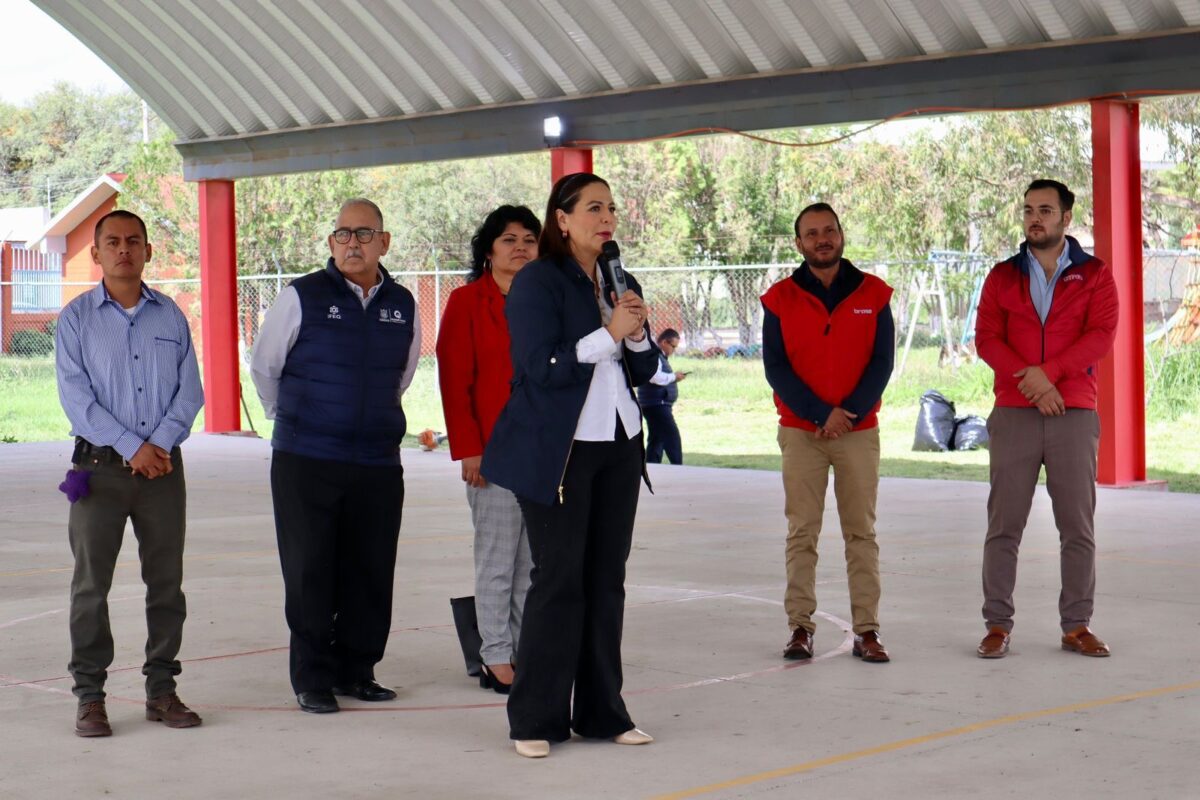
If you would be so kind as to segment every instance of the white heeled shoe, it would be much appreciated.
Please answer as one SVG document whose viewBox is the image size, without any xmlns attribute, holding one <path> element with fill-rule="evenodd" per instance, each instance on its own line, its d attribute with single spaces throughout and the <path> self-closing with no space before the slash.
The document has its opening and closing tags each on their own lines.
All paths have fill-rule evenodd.
<svg viewBox="0 0 1200 800">
<path fill-rule="evenodd" d="M 550 744 L 548 740 L 514 740 L 516 752 L 520 755 L 527 758 L 543 758 L 549 755 L 550 749 Z"/>
<path fill-rule="evenodd" d="M 625 745 L 643 745 L 651 743 L 655 740 L 652 736 L 637 728 L 633 728 L 613 738 L 614 743 Z"/>
</svg>

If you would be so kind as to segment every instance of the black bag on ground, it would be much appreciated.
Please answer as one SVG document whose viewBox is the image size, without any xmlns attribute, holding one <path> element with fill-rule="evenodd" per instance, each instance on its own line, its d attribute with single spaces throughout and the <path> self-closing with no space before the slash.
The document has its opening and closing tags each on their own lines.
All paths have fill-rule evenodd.
<svg viewBox="0 0 1200 800">
<path fill-rule="evenodd" d="M 982 417 L 975 414 L 957 418 L 952 439 L 952 449 L 959 451 L 972 450 L 988 446 L 989 438 L 986 420 Z"/>
<path fill-rule="evenodd" d="M 913 447 L 913 451 L 925 451 L 936 452 L 950 450 L 955 427 L 955 405 L 935 390 L 928 390 L 921 397 Z"/>
<path fill-rule="evenodd" d="M 474 596 L 454 598 L 450 600 L 454 622 L 465 662 L 467 674 L 471 676 L 480 676 L 482 663 L 480 653 L 482 642 L 477 626 L 477 620 Z"/>
</svg>

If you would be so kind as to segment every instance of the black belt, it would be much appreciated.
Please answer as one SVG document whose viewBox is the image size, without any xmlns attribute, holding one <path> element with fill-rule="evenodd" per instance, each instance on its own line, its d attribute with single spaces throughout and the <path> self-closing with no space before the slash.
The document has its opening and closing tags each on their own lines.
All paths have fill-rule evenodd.
<svg viewBox="0 0 1200 800">
<path fill-rule="evenodd" d="M 124 457 L 111 446 L 98 446 L 80 437 L 76 437 L 74 451 L 72 457 L 72 463 L 79 464 L 89 461 L 93 463 L 114 463 L 128 465 Z"/>
</svg>

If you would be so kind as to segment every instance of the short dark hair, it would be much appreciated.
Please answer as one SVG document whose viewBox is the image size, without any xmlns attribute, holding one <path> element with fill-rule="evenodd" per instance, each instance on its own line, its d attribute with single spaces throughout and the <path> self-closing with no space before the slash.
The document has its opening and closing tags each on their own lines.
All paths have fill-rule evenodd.
<svg viewBox="0 0 1200 800">
<path fill-rule="evenodd" d="M 380 229 L 384 228 L 383 214 L 380 208 L 376 203 L 365 197 L 353 197 L 346 200 L 341 204 L 338 214 L 339 217 L 347 208 L 359 205 L 369 207 L 375 214 L 378 217 Z"/>
<path fill-rule="evenodd" d="M 842 228 L 838 215 L 831 205 L 825 202 L 817 202 L 809 205 L 802 209 L 794 221 L 794 229 L 797 239 L 801 236 L 799 227 L 802 217 L 809 213 L 820 212 L 827 212 L 833 215 L 837 224 L 839 232 Z"/>
<path fill-rule="evenodd" d="M 579 172 L 565 175 L 555 182 L 550 194 L 539 240 L 539 258 L 551 258 L 560 261 L 573 257 L 568 243 L 557 223 L 556 212 L 560 209 L 569 214 L 573 211 L 583 188 L 594 183 L 600 183 L 609 188 L 608 182 L 591 172 Z"/>
<path fill-rule="evenodd" d="M 94 243 L 98 248 L 100 244 L 100 233 L 106 221 L 113 218 L 124 219 L 131 219 L 136 220 L 140 227 L 143 237 L 144 243 L 148 243 L 148 232 L 145 223 L 140 216 L 130 211 L 122 209 L 118 209 L 110 212 L 101 217 L 97 222 L 94 231 Z"/>
<path fill-rule="evenodd" d="M 1036 179 L 1030 183 L 1025 192 L 1025 197 L 1032 191 L 1046 189 L 1052 189 L 1056 191 L 1060 200 L 1061 209 L 1064 213 L 1072 210 L 1075 200 L 1075 194 L 1064 184 L 1058 181 L 1050 179 Z"/>
<path fill-rule="evenodd" d="M 501 236 L 510 223 L 516 223 L 531 231 L 536 238 L 540 236 L 542 227 L 535 214 L 526 206 L 501 205 L 488 214 L 470 241 L 472 254 L 471 273 L 467 280 L 471 282 L 482 276 L 486 262 L 496 239 Z"/>
<path fill-rule="evenodd" d="M 681 339 L 678 331 L 669 327 L 662 330 L 657 336 L 656 341 L 660 344 L 666 341 Z"/>
</svg>

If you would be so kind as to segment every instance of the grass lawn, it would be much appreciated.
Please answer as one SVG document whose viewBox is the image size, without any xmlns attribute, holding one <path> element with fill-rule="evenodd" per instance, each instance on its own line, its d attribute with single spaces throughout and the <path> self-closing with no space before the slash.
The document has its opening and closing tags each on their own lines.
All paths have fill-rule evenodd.
<svg viewBox="0 0 1200 800">
<path fill-rule="evenodd" d="M 760 361 L 736 359 L 697 359 L 678 356 L 672 359 L 673 368 L 693 373 L 681 385 L 675 412 L 683 437 L 685 463 L 706 466 L 779 470 L 781 461 L 775 439 L 778 422 Z M 882 476 L 986 481 L 987 451 L 936 453 L 911 451 L 920 395 L 927 389 L 937 389 L 956 403 L 958 415 L 973 413 L 986 416 L 991 407 L 991 372 L 981 362 L 962 366 L 956 371 L 938 368 L 936 349 L 913 350 L 903 375 L 892 379 L 881 410 Z M 7 441 L 43 441 L 67 438 L 69 426 L 58 403 L 52 359 L 0 358 L 0 439 Z M 1157 396 L 1147 412 L 1147 457 L 1149 478 L 1168 480 L 1172 491 L 1200 493 L 1200 449 L 1187 443 L 1200 441 L 1200 413 L 1191 388 L 1183 386 L 1175 397 Z M 432 359 L 425 358 L 404 400 L 411 434 L 426 428 L 444 430 L 440 401 L 436 393 Z M 247 373 L 242 374 L 243 385 L 253 427 L 264 437 L 270 437 L 271 424 L 264 416 Z M 195 429 L 203 429 L 202 414 Z M 405 445 L 416 446 L 412 435 Z M 250 428 L 243 413 L 243 428 Z"/>
</svg>

